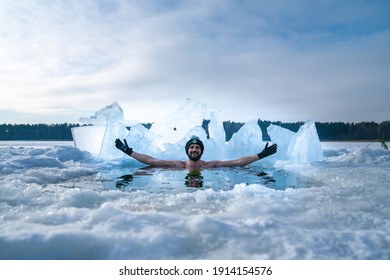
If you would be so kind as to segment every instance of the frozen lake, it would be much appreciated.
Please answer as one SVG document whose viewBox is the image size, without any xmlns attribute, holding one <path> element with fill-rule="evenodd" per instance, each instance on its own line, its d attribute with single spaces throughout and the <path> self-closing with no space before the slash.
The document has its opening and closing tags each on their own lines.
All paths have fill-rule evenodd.
<svg viewBox="0 0 390 280">
<path fill-rule="evenodd" d="M 321 142 L 325 159 L 308 164 L 299 164 L 286 161 L 278 161 L 272 164 L 260 161 L 243 168 L 204 170 L 199 178 L 188 178 L 186 171 L 148 168 L 130 158 L 104 159 L 97 158 L 74 147 L 73 142 L 0 142 L 0 259 L 390 259 L 390 173 L 390 152 L 385 150 L 377 143 L 368 146 L 363 142 Z"/>
</svg>

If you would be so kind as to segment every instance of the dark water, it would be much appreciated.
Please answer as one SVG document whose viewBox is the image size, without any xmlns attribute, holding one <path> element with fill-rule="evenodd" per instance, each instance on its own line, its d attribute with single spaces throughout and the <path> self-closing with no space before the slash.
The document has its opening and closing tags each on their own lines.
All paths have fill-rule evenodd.
<svg viewBox="0 0 390 280">
<path fill-rule="evenodd" d="M 130 172 L 127 171 L 113 179 L 116 189 L 120 189 L 126 191 L 131 191 L 142 190 L 152 192 L 180 192 L 195 189 L 205 189 L 210 188 L 216 191 L 224 191 L 233 189 L 236 184 L 261 184 L 268 188 L 279 190 L 284 190 L 288 188 L 308 188 L 323 185 L 323 182 L 303 175 L 281 169 L 256 167 L 224 168 L 203 170 L 201 173 L 190 174 L 187 170 L 173 170 L 147 167 L 143 168 L 135 169 Z"/>
</svg>

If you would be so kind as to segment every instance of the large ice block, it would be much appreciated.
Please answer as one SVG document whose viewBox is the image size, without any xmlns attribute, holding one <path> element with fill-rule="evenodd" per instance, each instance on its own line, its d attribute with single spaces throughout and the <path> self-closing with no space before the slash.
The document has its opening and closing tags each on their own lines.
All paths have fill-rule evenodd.
<svg viewBox="0 0 390 280">
<path fill-rule="evenodd" d="M 201 126 L 206 114 L 206 104 L 197 101 L 189 98 L 187 98 L 184 104 L 179 107 L 179 108 L 163 119 L 152 124 L 150 130 L 153 134 L 157 135 L 158 139 L 157 143 L 161 149 L 164 149 L 164 144 L 175 143 L 183 139 L 189 130 L 197 126 Z"/>
<path fill-rule="evenodd" d="M 289 160 L 294 163 L 308 163 L 321 160 L 323 159 L 323 153 L 321 145 L 314 122 L 313 121 L 309 121 L 300 127 L 299 131 L 293 136 L 289 145 L 287 153 Z"/>
<path fill-rule="evenodd" d="M 274 159 L 283 160 L 288 160 L 288 157 L 287 152 L 292 138 L 295 134 L 294 132 L 288 129 L 276 125 L 270 124 L 268 128 L 267 129 L 268 134 L 270 137 L 272 142 L 277 144 L 278 148 L 277 152 L 273 157 Z"/>
<path fill-rule="evenodd" d="M 227 144 L 227 156 L 230 158 L 235 158 L 243 156 L 256 154 L 260 152 L 263 147 L 262 136 L 262 132 L 258 124 L 258 119 L 254 119 L 249 121 L 242 126 L 238 132 L 234 133 L 230 140 Z"/>
</svg>

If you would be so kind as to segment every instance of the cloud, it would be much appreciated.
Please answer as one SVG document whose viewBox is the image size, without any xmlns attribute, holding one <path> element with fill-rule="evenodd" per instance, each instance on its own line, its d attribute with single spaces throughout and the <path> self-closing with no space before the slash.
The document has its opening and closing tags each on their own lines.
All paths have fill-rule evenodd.
<svg viewBox="0 0 390 280">
<path fill-rule="evenodd" d="M 310 119 L 321 121 L 388 120 L 387 110 L 381 105 L 388 102 L 389 45 L 390 39 L 388 14 L 390 5 L 385 1 L 375 1 L 369 5 L 362 1 L 297 1 L 289 5 L 279 1 L 95 1 L 17 1 L 5 0 L 0 3 L 0 28 L 1 36 L 0 62 L 8 67 L 0 70 L 0 91 L 13 97 L 2 101 L 0 109 L 31 115 L 33 120 L 76 121 L 81 116 L 89 116 L 99 109 L 117 100 L 131 118 L 152 121 L 166 115 L 190 97 L 206 102 L 210 108 L 222 111 L 224 118 L 243 121 L 257 117 L 274 120 L 295 121 Z M 11 120 L 16 120 L 16 115 L 4 114 Z M 359 111 L 353 108 L 366 108 Z"/>
</svg>

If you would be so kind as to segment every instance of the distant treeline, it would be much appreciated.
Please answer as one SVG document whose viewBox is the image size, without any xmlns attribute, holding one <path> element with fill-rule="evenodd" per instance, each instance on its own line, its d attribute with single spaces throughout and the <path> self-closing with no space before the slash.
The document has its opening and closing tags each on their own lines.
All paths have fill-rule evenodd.
<svg viewBox="0 0 390 280">
<path fill-rule="evenodd" d="M 51 140 L 62 140 L 66 141 L 69 140 L 73 140 L 72 138 L 71 127 L 81 126 L 77 124 L 72 124 L 65 123 L 61 124 L 0 124 L 0 140 L 44 140 L 42 141 Z"/>
<path fill-rule="evenodd" d="M 390 141 L 390 121 L 380 122 L 382 123 L 370 122 L 351 123 L 337 122 L 328 122 L 324 123 L 320 122 L 316 123 L 317 132 L 321 141 L 374 140 L 381 140 Z M 72 141 L 71 128 L 81 126 L 78 124 L 72 124 L 65 123 L 61 124 L 0 124 L 0 140 L 45 140 Z M 296 133 L 305 122 L 286 123 L 280 122 L 265 121 L 259 120 L 259 125 L 262 130 L 264 140 L 268 140 L 267 127 L 271 124 L 277 125 L 288 129 Z M 226 134 L 226 140 L 230 140 L 233 134 L 239 130 L 245 123 L 226 121 L 223 124 Z M 207 128 L 209 121 L 205 120 L 202 125 L 207 133 Z M 150 128 L 151 124 L 144 124 L 145 127 Z"/>
</svg>

